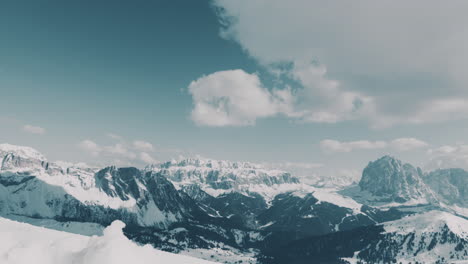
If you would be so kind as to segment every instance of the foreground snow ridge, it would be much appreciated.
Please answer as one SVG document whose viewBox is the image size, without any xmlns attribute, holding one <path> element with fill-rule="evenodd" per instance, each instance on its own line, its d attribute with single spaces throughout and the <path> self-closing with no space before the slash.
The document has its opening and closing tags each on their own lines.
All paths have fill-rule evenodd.
<svg viewBox="0 0 468 264">
<path fill-rule="evenodd" d="M 63 264 L 67 263 L 80 264 L 101 264 L 105 263 L 120 264 L 136 263 L 143 264 L 206 264 L 214 263 L 190 257 L 178 255 L 157 250 L 148 245 L 140 246 L 129 240 L 123 235 L 122 228 L 126 225 L 120 221 L 115 221 L 108 227 L 104 231 L 103 236 L 94 236 L 90 237 L 73 234 L 47 229 L 9 220 L 0 217 L 0 263 L 17 264 Z"/>
</svg>

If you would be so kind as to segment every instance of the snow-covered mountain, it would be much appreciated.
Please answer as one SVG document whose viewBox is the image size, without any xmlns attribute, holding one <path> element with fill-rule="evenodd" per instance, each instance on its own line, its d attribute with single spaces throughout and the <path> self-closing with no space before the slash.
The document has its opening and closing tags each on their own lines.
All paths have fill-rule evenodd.
<svg viewBox="0 0 468 264">
<path fill-rule="evenodd" d="M 148 166 L 147 170 L 153 171 L 159 173 L 168 179 L 175 185 L 179 187 L 195 184 L 200 187 L 203 191 L 215 197 L 221 194 L 232 192 L 237 192 L 245 194 L 254 193 L 260 194 L 268 201 L 272 199 L 276 194 L 299 189 L 301 184 L 298 178 L 294 177 L 289 173 L 281 170 L 268 169 L 260 165 L 246 162 L 237 162 L 196 159 L 186 159 L 179 161 L 172 161 Z"/>
<path fill-rule="evenodd" d="M 385 156 L 377 160 L 369 163 L 367 167 L 363 170 L 362 177 L 359 183 L 359 186 L 362 191 L 367 191 L 376 198 L 375 201 L 387 202 L 408 203 L 406 202 L 429 203 L 433 199 L 431 190 L 425 185 L 422 177 L 423 173 L 420 168 L 416 168 L 409 164 L 401 162 L 401 161 L 389 156 Z"/>
<path fill-rule="evenodd" d="M 154 249 L 150 246 L 140 246 L 126 238 L 121 229 L 126 225 L 122 222 L 118 221 L 113 222 L 110 226 L 105 229 L 102 236 L 95 236 L 91 237 L 62 232 L 0 218 L 0 263 L 17 264 L 27 264 L 31 263 L 42 264 L 62 264 L 66 263 L 83 264 L 100 264 L 104 263 L 123 264 L 134 263 L 145 264 L 162 263 L 185 264 L 208 264 L 212 262 L 185 256 L 170 253 Z"/>
<path fill-rule="evenodd" d="M 84 219 L 95 222 L 107 224 L 116 219 L 120 219 L 126 222 L 146 226 L 166 227 L 172 223 L 189 219 L 195 214 L 204 214 L 190 201 L 186 201 L 186 196 L 179 193 L 169 181 L 158 173 L 144 172 L 134 168 L 122 168 L 108 167 L 100 170 L 72 167 L 64 169 L 56 164 L 46 161 L 44 156 L 30 148 L 7 145 L 2 145 L 3 158 L 0 173 L 0 213 L 4 215 L 12 214 L 33 217 L 74 219 L 80 221 Z"/>
<path fill-rule="evenodd" d="M 132 240 L 160 249 L 227 263 L 291 263 L 292 259 L 298 258 L 310 262 L 312 257 L 318 263 L 339 263 L 341 257 L 352 257 L 367 247 L 371 248 L 379 238 L 384 243 L 397 243 L 398 237 L 385 231 L 383 223 L 399 219 L 407 215 L 436 209 L 468 216 L 466 204 L 466 182 L 468 173 L 459 169 L 442 170 L 426 173 L 387 155 L 365 167 L 360 184 L 343 189 L 327 183 L 312 186 L 302 182 L 288 172 L 267 168 L 251 163 L 193 159 L 166 162 L 149 166 L 143 169 L 108 167 L 102 169 L 63 163 L 50 162 L 41 154 L 32 148 L 0 144 L 0 215 L 7 218 L 49 228 L 83 235 L 102 234 L 103 228 L 118 219 L 128 224 L 123 233 Z M 420 214 L 422 218 L 436 216 L 429 214 Z M 402 225 L 406 222 L 392 222 L 394 226 Z M 291 248 L 290 252 L 279 251 L 282 248 Z M 400 252 L 404 248 L 398 247 L 394 252 Z M 450 217 L 445 217 L 448 222 L 452 221 Z M 323 248 L 334 248 L 328 251 Z"/>
<path fill-rule="evenodd" d="M 361 251 L 357 252 L 353 259 L 349 259 L 351 263 L 358 263 L 357 261 L 371 264 L 378 263 L 468 263 L 468 220 L 453 215 L 445 212 L 437 211 L 431 211 L 423 214 L 415 215 L 383 224 L 384 230 L 380 238 L 374 241 Z"/>
</svg>

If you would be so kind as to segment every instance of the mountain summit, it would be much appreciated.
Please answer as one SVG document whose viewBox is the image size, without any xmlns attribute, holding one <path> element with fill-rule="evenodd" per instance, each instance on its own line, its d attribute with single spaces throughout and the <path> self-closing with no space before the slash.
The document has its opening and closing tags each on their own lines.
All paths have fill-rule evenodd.
<svg viewBox="0 0 468 264">
<path fill-rule="evenodd" d="M 404 163 L 401 161 L 390 156 L 385 156 L 377 160 L 369 163 L 367 167 L 363 171 L 361 180 L 359 183 L 361 190 L 367 191 L 375 196 L 384 198 L 393 201 L 401 203 L 409 201 L 420 201 L 427 200 L 430 196 L 429 188 L 425 184 L 422 178 L 423 177 L 423 173 L 420 168 L 416 168 L 408 163 Z"/>
</svg>

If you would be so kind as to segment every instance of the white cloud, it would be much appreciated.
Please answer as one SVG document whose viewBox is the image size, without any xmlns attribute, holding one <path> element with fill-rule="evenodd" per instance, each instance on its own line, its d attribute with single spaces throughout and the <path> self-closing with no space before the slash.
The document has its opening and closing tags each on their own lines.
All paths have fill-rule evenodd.
<svg viewBox="0 0 468 264">
<path fill-rule="evenodd" d="M 422 148 L 428 147 L 429 144 L 421 140 L 414 138 L 398 138 L 389 142 L 383 141 L 373 141 L 363 140 L 355 141 L 343 142 L 336 140 L 327 139 L 320 142 L 320 146 L 323 151 L 328 153 L 337 152 L 350 152 L 356 150 L 371 150 L 388 148 L 392 148 L 401 152 L 406 151 Z"/>
<path fill-rule="evenodd" d="M 152 144 L 148 142 L 139 140 L 135 140 L 133 143 L 133 147 L 138 150 L 143 151 L 154 151 L 154 148 Z"/>
<path fill-rule="evenodd" d="M 78 145 L 78 147 L 94 156 L 103 155 L 107 157 L 121 157 L 129 159 L 134 159 L 136 158 L 136 154 L 130 150 L 122 143 L 118 143 L 113 145 L 105 146 L 101 146 L 93 141 L 88 139 L 81 141 Z"/>
<path fill-rule="evenodd" d="M 356 92 L 345 90 L 338 81 L 327 78 L 327 70 L 325 66 L 312 63 L 308 63 L 295 61 L 292 68 L 288 74 L 294 79 L 300 83 L 302 87 L 297 90 L 296 100 L 297 104 L 293 107 L 301 114 L 299 115 L 302 120 L 310 122 L 329 123 L 335 123 L 340 121 L 354 119 L 374 111 L 373 98 Z"/>
<path fill-rule="evenodd" d="M 464 144 L 460 144 L 455 146 L 447 145 L 442 146 L 437 148 L 429 149 L 427 153 L 429 157 L 429 162 L 423 167 L 427 170 L 432 170 L 442 168 L 459 168 L 468 169 L 468 145 Z"/>
<path fill-rule="evenodd" d="M 326 79 L 326 68 L 322 65 L 318 65 L 306 63 L 294 63 L 293 68 L 285 73 L 303 85 L 293 93 L 288 86 L 278 89 L 269 90 L 264 87 L 256 74 L 250 74 L 240 70 L 221 71 L 200 78 L 189 85 L 189 91 L 192 95 L 194 107 L 192 111 L 192 120 L 199 125 L 214 126 L 239 126 L 254 125 L 257 119 L 281 114 L 297 120 L 309 122 L 334 123 L 339 121 L 353 119 L 372 112 L 374 107 L 372 98 L 355 92 L 346 91 L 341 88 L 338 81 Z"/>
<path fill-rule="evenodd" d="M 94 156 L 97 156 L 102 150 L 102 149 L 99 145 L 89 139 L 81 141 L 78 145 L 78 147 L 90 153 Z"/>
<path fill-rule="evenodd" d="M 373 149 L 381 149 L 387 147 L 387 143 L 384 141 L 373 141 L 363 140 L 346 142 L 342 142 L 335 140 L 326 139 L 321 141 L 320 144 L 321 149 L 326 152 L 350 152 L 354 150 Z"/>
<path fill-rule="evenodd" d="M 131 151 L 121 143 L 117 143 L 117 144 L 109 146 L 106 146 L 103 148 L 105 152 L 109 153 L 110 154 L 114 154 L 129 158 L 130 159 L 134 159 L 136 158 L 136 154 Z"/>
<path fill-rule="evenodd" d="M 113 139 L 116 140 L 121 140 L 124 139 L 120 136 L 116 134 L 112 133 L 108 133 L 107 135 L 108 137 Z"/>
<path fill-rule="evenodd" d="M 283 1 L 279 0 L 215 0 L 222 26 L 221 35 L 226 38 L 236 40 L 253 58 L 278 73 L 278 65 L 290 63 L 294 65 L 288 73 L 302 85 L 302 95 L 312 95 L 303 99 L 304 120 L 312 122 L 334 122 L 359 118 L 368 120 L 373 127 L 385 127 L 401 123 L 416 124 L 468 118 L 468 76 L 465 71 L 468 66 L 468 31 L 466 31 L 468 2 L 461 0 L 443 2 L 435 0 L 397 1 L 386 1 L 360 0 L 350 3 L 310 0 Z M 332 79 L 325 78 L 324 66 L 317 67 L 309 61 L 317 61 L 332 71 Z"/>
<path fill-rule="evenodd" d="M 41 134 L 45 134 L 46 130 L 44 128 L 37 126 L 28 125 L 24 125 L 23 128 L 23 130 L 29 133 L 43 135 Z"/>
<path fill-rule="evenodd" d="M 99 156 L 100 162 L 103 164 L 111 164 L 119 166 L 137 166 L 150 163 L 154 163 L 158 162 L 148 153 L 155 152 L 154 146 L 150 143 L 142 140 L 136 140 L 129 142 L 125 141 L 122 137 L 114 134 L 105 134 L 109 137 L 118 140 L 117 144 L 105 145 L 99 144 L 89 139 L 79 142 L 78 147 L 93 156 Z M 164 150 L 169 152 L 173 152 L 176 150 Z"/>
<path fill-rule="evenodd" d="M 414 138 L 399 138 L 392 141 L 391 141 L 390 145 L 394 148 L 400 151 L 406 151 L 415 149 L 422 148 L 429 146 L 429 144 L 421 140 Z"/>
<path fill-rule="evenodd" d="M 290 101 L 292 97 L 287 90 L 269 92 L 269 90 L 263 87 L 259 78 L 256 74 L 249 74 L 242 70 L 230 70 L 217 72 L 203 77 L 191 82 L 188 88 L 193 100 L 194 107 L 191 114 L 192 119 L 197 125 L 216 126 L 246 126 L 255 124 L 257 118 L 268 117 L 273 116 L 279 113 L 287 113 L 289 110 Z"/>
<path fill-rule="evenodd" d="M 149 154 L 145 152 L 141 152 L 140 155 L 140 159 L 144 162 L 149 164 L 156 163 L 157 163 L 157 160 L 156 160 Z"/>
</svg>

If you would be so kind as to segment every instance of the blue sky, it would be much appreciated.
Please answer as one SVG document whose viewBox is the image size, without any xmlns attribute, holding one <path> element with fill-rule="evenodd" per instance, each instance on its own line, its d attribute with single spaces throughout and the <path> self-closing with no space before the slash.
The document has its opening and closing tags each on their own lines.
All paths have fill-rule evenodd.
<svg viewBox="0 0 468 264">
<path fill-rule="evenodd" d="M 312 173 L 334 174 L 344 171 L 358 173 L 368 162 L 384 154 L 391 154 L 421 166 L 468 166 L 466 140 L 468 105 L 467 75 L 468 37 L 464 28 L 466 4 L 461 0 L 441 5 L 436 1 L 415 2 L 408 5 L 398 1 L 378 4 L 364 0 L 342 7 L 343 3 L 312 1 L 93 1 L 50 1 L 3 1 L 0 5 L 0 116 L 1 125 L 0 142 L 36 147 L 51 160 L 141 166 L 148 162 L 184 156 L 192 156 L 271 163 L 280 167 L 291 166 L 306 167 Z"/>
</svg>

